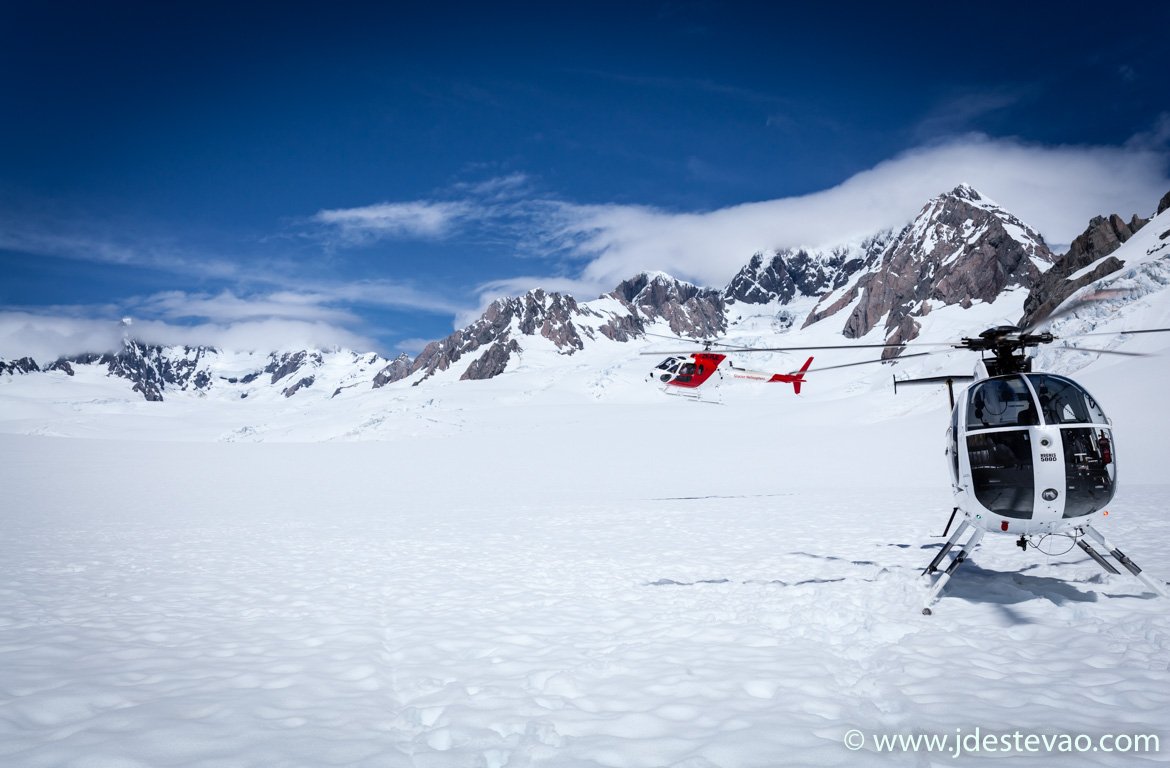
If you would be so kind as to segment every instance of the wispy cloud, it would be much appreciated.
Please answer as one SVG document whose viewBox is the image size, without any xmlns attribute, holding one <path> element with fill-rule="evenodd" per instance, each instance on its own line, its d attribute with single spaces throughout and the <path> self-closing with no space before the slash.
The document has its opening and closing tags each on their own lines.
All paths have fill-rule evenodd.
<svg viewBox="0 0 1170 768">
<path fill-rule="evenodd" d="M 290 292 L 286 291 L 267 294 L 241 296 L 227 289 L 216 294 L 196 293 L 175 290 L 157 293 L 132 304 L 128 309 L 136 314 L 173 321 L 198 319 L 209 320 L 222 324 L 263 319 L 292 319 L 308 322 L 355 323 L 359 318 L 349 310 L 329 306 L 317 295 Z"/>
<path fill-rule="evenodd" d="M 0 249 L 38 256 L 47 256 L 85 262 L 152 269 L 201 278 L 224 279 L 240 277 L 242 270 L 238 261 L 188 250 L 170 243 L 143 238 L 134 240 L 124 237 L 107 236 L 70 221 L 39 217 L 19 219 L 7 216 L 0 224 Z"/>
<path fill-rule="evenodd" d="M 242 291 L 225 289 L 215 292 L 168 290 L 107 304 L 39 307 L 12 307 L 0 312 L 0 359 L 31 356 L 42 362 L 75 353 L 113 351 L 128 336 L 151 344 L 201 344 L 227 348 L 264 351 L 313 347 L 364 350 L 379 348 L 362 308 L 404 310 L 465 317 L 470 309 L 416 288 L 383 280 L 316 284 L 312 289 L 281 289 L 266 291 Z M 132 324 L 126 327 L 121 319 L 129 319 Z M 390 329 L 378 328 L 379 335 Z"/>
<path fill-rule="evenodd" d="M 1154 123 L 1148 130 L 1137 133 L 1127 141 L 1126 145 L 1128 149 L 1166 152 L 1170 147 L 1170 112 L 1162 112 Z"/>
<path fill-rule="evenodd" d="M 1005 87 L 991 90 L 967 91 L 949 96 L 934 106 L 913 129 L 913 134 L 921 141 L 936 141 L 940 137 L 948 137 L 966 133 L 976 129 L 982 119 L 1004 112 L 1033 97 L 1038 91 L 1038 86 L 1019 86 L 1012 88 Z"/>
<path fill-rule="evenodd" d="M 342 240 L 351 244 L 358 244 L 384 238 L 415 238 L 432 239 L 442 237 L 454 228 L 457 223 L 476 213 L 477 209 L 460 202 L 436 201 L 413 201 L 400 203 L 382 203 L 361 207 L 345 209 L 322 210 L 313 216 L 312 220 L 336 230 Z"/>
</svg>

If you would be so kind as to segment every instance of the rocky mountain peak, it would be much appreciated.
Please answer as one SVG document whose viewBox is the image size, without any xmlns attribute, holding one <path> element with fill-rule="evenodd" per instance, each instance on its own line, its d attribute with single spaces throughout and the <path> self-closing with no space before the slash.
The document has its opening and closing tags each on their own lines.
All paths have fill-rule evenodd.
<svg viewBox="0 0 1170 768">
<path fill-rule="evenodd" d="M 973 203 L 985 200 L 980 193 L 972 186 L 966 183 L 961 183 L 952 190 L 946 195 L 951 197 Z"/>
<path fill-rule="evenodd" d="M 128 338 L 123 340 L 122 349 L 116 353 L 102 357 L 101 361 L 107 365 L 108 375 L 124 378 L 131 382 L 133 390 L 140 393 L 148 401 L 163 401 L 163 392 L 169 387 L 185 390 L 190 388 L 205 389 L 211 385 L 211 377 L 203 364 L 205 356 L 217 354 L 218 350 L 213 347 L 197 346 L 165 347 Z M 68 358 L 64 361 L 82 364 L 91 362 L 90 356 L 83 356 L 76 359 Z"/>
<path fill-rule="evenodd" d="M 601 316 L 586 307 L 581 307 L 572 296 L 537 288 L 517 297 L 495 299 L 485 310 L 482 316 L 464 329 L 456 331 L 444 339 L 428 344 L 411 365 L 408 376 L 423 370 L 425 378 L 448 368 L 467 354 L 486 348 L 479 358 L 470 365 L 461 378 L 480 379 L 494 377 L 505 369 L 513 354 L 521 351 L 513 336 L 539 336 L 545 338 L 564 354 L 570 354 L 585 347 L 575 321 L 578 317 Z M 386 370 L 388 376 L 395 375 Z"/>
<path fill-rule="evenodd" d="M 376 389 L 405 378 L 409 376 L 411 372 L 412 359 L 407 353 L 402 353 L 377 373 L 371 386 Z"/>
<path fill-rule="evenodd" d="M 723 292 L 727 303 L 765 304 L 775 302 L 786 304 L 799 296 L 818 297 L 845 284 L 853 274 L 864 268 L 881 250 L 893 234 L 887 231 L 853 245 L 844 245 L 825 250 L 810 251 L 805 249 L 758 252 L 733 278 Z"/>
<path fill-rule="evenodd" d="M 914 318 L 924 316 L 935 306 L 958 304 L 967 307 L 976 301 L 993 302 L 1004 290 L 1014 287 L 1030 289 L 1055 258 L 1040 235 L 1009 212 L 968 185 L 961 185 L 929 201 L 915 219 L 894 238 L 861 278 L 845 291 L 836 291 L 826 296 L 806 320 L 806 325 L 849 309 L 842 333 L 848 338 L 861 338 L 882 323 L 886 339 L 893 343 L 907 342 L 918 334 L 919 323 Z"/>
<path fill-rule="evenodd" d="M 643 272 L 623 282 L 608 295 L 622 303 L 634 317 L 652 322 L 659 319 L 666 320 L 672 332 L 678 335 L 702 338 L 718 335 L 726 329 L 725 304 L 722 292 L 709 288 L 702 288 L 659 272 Z"/>
</svg>

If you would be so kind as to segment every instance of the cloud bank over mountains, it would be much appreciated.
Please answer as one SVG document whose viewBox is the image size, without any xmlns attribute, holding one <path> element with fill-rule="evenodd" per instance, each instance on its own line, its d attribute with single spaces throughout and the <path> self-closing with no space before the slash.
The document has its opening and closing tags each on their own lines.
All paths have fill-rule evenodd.
<svg viewBox="0 0 1170 768">
<path fill-rule="evenodd" d="M 134 335 L 149 341 L 263 350 L 303 346 L 377 349 L 377 332 L 363 312 L 371 307 L 449 315 L 455 328 L 466 326 L 493 299 L 539 287 L 590 299 L 640 271 L 661 271 L 702 285 L 723 286 L 754 252 L 775 248 L 825 247 L 852 241 L 908 223 L 927 200 L 965 181 L 1034 226 L 1058 253 L 1098 214 L 1147 215 L 1170 187 L 1170 118 L 1121 146 L 1039 146 L 974 134 L 911 149 L 824 191 L 703 211 L 673 211 L 654 206 L 570 201 L 539 189 L 540 180 L 518 172 L 476 182 L 459 182 L 422 200 L 373 202 L 359 207 L 321 210 L 294 226 L 328 252 L 359 251 L 379 243 L 424 241 L 431 247 L 491 247 L 508 251 L 522 269 L 478 282 L 472 294 L 445 284 L 422 285 L 387 273 L 401 266 L 388 263 L 383 273 L 329 281 L 297 270 L 294 260 L 266 265 L 218 253 L 205 261 L 190 253 L 179 257 L 120 244 L 115 249 L 77 235 L 10 232 L 2 238 L 30 253 L 132 265 L 219 280 L 217 287 L 162 292 L 101 306 L 11 307 L 0 313 L 0 357 L 51 356 L 115 347 L 126 331 L 116 321 L 127 313 L 135 318 Z M 423 341 L 412 338 L 409 351 L 416 351 Z"/>
<path fill-rule="evenodd" d="M 457 200 L 378 204 L 346 211 L 322 211 L 315 219 L 322 224 L 337 224 L 338 244 L 364 237 L 451 236 L 474 229 L 506 228 L 514 234 L 519 249 L 543 251 L 569 265 L 568 271 L 546 277 L 603 290 L 640 270 L 658 270 L 705 285 L 723 285 L 753 252 L 773 248 L 825 247 L 858 240 L 879 230 L 903 226 L 929 198 L 965 182 L 977 187 L 1036 228 L 1056 251 L 1065 248 L 1093 216 L 1110 213 L 1150 215 L 1153 206 L 1170 185 L 1164 143 L 1135 140 L 1122 147 L 1035 146 L 1012 140 L 969 135 L 942 143 L 916 148 L 868 169 L 827 190 L 799 196 L 749 203 L 703 212 L 670 211 L 650 206 L 582 203 L 526 196 L 480 198 L 473 193 Z M 519 289 L 525 277 L 493 281 L 485 287 Z M 404 220 L 413 221 L 414 233 L 408 232 Z M 520 192 L 513 176 L 512 193 Z"/>
</svg>

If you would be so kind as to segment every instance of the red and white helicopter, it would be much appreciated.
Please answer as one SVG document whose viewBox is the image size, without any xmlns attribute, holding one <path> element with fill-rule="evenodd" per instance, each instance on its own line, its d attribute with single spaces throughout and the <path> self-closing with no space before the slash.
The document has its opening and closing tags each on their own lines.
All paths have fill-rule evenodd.
<svg viewBox="0 0 1170 768">
<path fill-rule="evenodd" d="M 793 385 L 794 394 L 800 394 L 804 378 L 814 358 L 810 356 L 799 370 L 788 373 L 775 373 L 751 370 L 734 365 L 727 353 L 712 350 L 712 346 L 735 352 L 780 351 L 735 346 L 709 340 L 703 341 L 704 349 L 698 352 L 644 352 L 645 355 L 668 355 L 665 359 L 652 369 L 647 378 L 663 385 L 665 393 L 695 397 L 699 395 L 701 388 L 717 386 L 724 378 L 770 383 L 785 383 Z"/>
<path fill-rule="evenodd" d="M 712 388 L 726 378 L 767 383 L 786 383 L 792 385 L 794 393 L 799 395 L 814 358 L 810 355 L 799 369 L 785 374 L 752 370 L 735 365 L 728 355 L 735 353 L 768 352 L 805 352 L 815 350 L 853 350 L 871 348 L 887 349 L 905 345 L 867 344 L 774 347 L 743 347 L 710 340 L 702 340 L 703 351 L 646 351 L 643 355 L 668 355 L 648 374 L 648 379 L 664 385 L 664 391 L 670 394 L 697 397 L 704 387 Z M 886 361 L 868 361 L 819 367 L 812 371 L 820 371 Z M 680 341 L 686 340 L 644 331 L 644 335 Z M 932 353 L 926 352 L 901 356 L 905 358 Z"/>
</svg>

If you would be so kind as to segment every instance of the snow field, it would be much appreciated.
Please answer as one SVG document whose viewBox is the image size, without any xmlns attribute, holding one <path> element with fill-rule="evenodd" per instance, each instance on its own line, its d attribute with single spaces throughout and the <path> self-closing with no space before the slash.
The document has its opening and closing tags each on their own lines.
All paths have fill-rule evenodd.
<svg viewBox="0 0 1170 768">
<path fill-rule="evenodd" d="M 0 762 L 15 766 L 709 766 L 967 764 L 944 755 L 855 753 L 841 745 L 846 731 L 950 733 L 956 730 L 1163 734 L 1170 711 L 1170 619 L 1165 606 L 1129 577 L 1107 576 L 1077 551 L 1052 558 L 1018 552 L 1008 537 L 990 536 L 951 583 L 932 618 L 919 615 L 924 587 L 917 574 L 933 554 L 950 505 L 940 467 L 931 466 L 901 486 L 863 479 L 832 484 L 812 470 L 818 459 L 779 464 L 748 440 L 718 473 L 700 471 L 712 458 L 700 452 L 642 453 L 636 471 L 603 473 L 632 455 L 597 444 L 628 414 L 560 408 L 569 432 L 535 421 L 500 435 L 379 443 L 245 445 L 0 437 L 6 479 L 0 570 Z M 1163 514 L 1170 488 L 1129 486 L 1116 501 L 1106 534 L 1159 578 L 1170 529 Z M 1017 755 L 1012 765 L 1124 765 L 1165 763 L 1165 752 L 1140 755 Z M 670 408 L 643 429 L 661 435 L 672 421 Z M 583 443 L 567 453 L 547 450 L 575 432 Z M 525 450 L 543 430 L 546 450 Z M 683 404 L 701 414 L 735 410 Z"/>
</svg>

